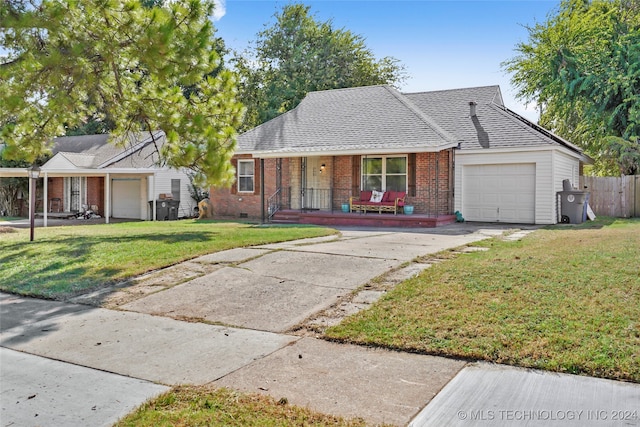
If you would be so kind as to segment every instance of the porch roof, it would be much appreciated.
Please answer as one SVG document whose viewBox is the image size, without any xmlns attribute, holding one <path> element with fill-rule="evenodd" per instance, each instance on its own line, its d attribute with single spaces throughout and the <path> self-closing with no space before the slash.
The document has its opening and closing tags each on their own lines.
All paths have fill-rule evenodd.
<svg viewBox="0 0 640 427">
<path fill-rule="evenodd" d="M 237 153 L 249 153 L 257 157 L 288 157 L 322 155 L 390 153 L 438 151 L 457 146 L 459 141 L 455 136 L 443 128 L 391 86 L 381 85 L 309 93 L 296 108 L 239 136 Z"/>
<path fill-rule="evenodd" d="M 41 179 L 46 174 L 47 177 L 70 177 L 75 176 L 98 177 L 105 177 L 108 175 L 125 175 L 152 176 L 159 170 L 151 168 L 121 168 L 117 169 L 113 168 L 103 169 L 54 169 L 50 169 L 42 167 L 40 174 Z M 0 168 L 0 178 L 28 177 L 29 168 Z"/>
</svg>

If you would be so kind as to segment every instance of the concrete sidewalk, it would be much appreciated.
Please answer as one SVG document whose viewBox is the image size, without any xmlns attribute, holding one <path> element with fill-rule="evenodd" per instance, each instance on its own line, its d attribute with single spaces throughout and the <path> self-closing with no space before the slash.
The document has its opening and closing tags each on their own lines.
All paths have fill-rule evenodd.
<svg viewBox="0 0 640 427">
<path fill-rule="evenodd" d="M 415 274 L 429 265 L 412 262 L 418 257 L 504 233 L 505 227 L 464 225 L 425 230 L 370 230 L 344 229 L 340 238 L 319 238 L 229 251 L 208 255 L 143 278 L 136 290 L 116 288 L 77 298 L 77 302 L 101 303 L 117 310 L 84 305 L 27 299 L 0 293 L 0 346 L 12 350 L 2 350 L 2 419 L 20 420 L 25 406 L 8 405 L 15 397 L 4 388 L 20 390 L 5 381 L 5 357 L 13 357 L 11 371 L 34 372 L 32 378 L 38 377 L 38 364 L 28 357 L 16 358 L 11 351 L 48 358 L 54 369 L 91 368 L 117 381 L 137 379 L 143 392 L 122 403 L 120 414 L 165 389 L 160 385 L 206 384 L 265 394 L 326 413 L 350 417 L 361 417 L 373 424 L 407 425 L 414 418 L 413 425 L 445 425 L 460 422 L 458 411 L 467 410 L 470 417 L 480 417 L 480 409 L 508 408 L 509 397 L 523 396 L 510 407 L 534 409 L 544 394 L 547 374 L 524 370 L 508 371 L 508 382 L 494 381 L 501 393 L 481 393 L 482 399 L 473 399 L 483 387 L 469 372 L 491 373 L 497 370 L 491 365 L 468 365 L 462 361 L 331 343 L 295 333 L 296 326 L 348 296 L 375 277 L 390 272 L 401 277 Z M 602 385 L 601 380 L 586 379 L 579 387 L 594 398 L 615 396 L 622 410 L 638 400 L 638 385 Z M 61 425 L 76 409 L 59 398 L 54 409 L 40 413 L 37 425 Z M 574 408 L 574 385 L 551 381 L 552 387 L 559 387 L 557 406 L 547 408 Z M 28 402 L 43 398 L 58 385 L 41 386 L 42 392 Z M 540 387 L 527 389 L 531 376 L 543 379 Z M 72 388 L 82 375 L 72 374 L 65 383 Z M 104 426 L 114 421 L 105 414 Z M 517 425 L 505 419 L 502 425 Z M 472 425 L 478 420 L 462 419 Z"/>
</svg>

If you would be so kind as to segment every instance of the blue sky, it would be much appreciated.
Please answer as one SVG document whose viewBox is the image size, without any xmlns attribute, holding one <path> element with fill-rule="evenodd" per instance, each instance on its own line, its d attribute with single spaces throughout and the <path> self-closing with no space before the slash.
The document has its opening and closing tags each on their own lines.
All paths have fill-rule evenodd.
<svg viewBox="0 0 640 427">
<path fill-rule="evenodd" d="M 310 6 L 317 19 L 324 21 L 331 19 L 335 28 L 344 28 L 364 37 L 367 45 L 377 57 L 391 56 L 400 60 L 406 67 L 410 79 L 402 84 L 401 91 L 414 92 L 499 84 L 507 107 L 534 121 L 539 117 L 534 106 L 523 104 L 515 99 L 515 92 L 510 83 L 510 77 L 502 69 L 500 63 L 515 56 L 514 49 L 518 42 L 527 41 L 528 33 L 525 27 L 544 22 L 549 14 L 557 9 L 560 0 L 441 0 L 385 1 L 341 0 L 299 1 Z M 218 35 L 224 39 L 228 47 L 238 50 L 244 50 L 266 24 L 274 23 L 273 15 L 291 1 L 258 0 L 227 0 L 220 4 L 215 23 Z"/>
</svg>

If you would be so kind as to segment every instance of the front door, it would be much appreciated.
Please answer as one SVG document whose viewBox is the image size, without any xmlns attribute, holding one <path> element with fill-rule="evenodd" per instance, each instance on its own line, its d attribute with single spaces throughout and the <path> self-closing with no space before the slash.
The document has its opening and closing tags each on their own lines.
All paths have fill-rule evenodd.
<svg viewBox="0 0 640 427">
<path fill-rule="evenodd" d="M 303 198 L 304 208 L 315 210 L 329 210 L 331 205 L 331 193 L 323 178 L 322 174 L 326 172 L 326 164 L 324 167 L 320 157 L 307 157 L 303 164 L 304 165 L 303 172 L 304 180 L 303 190 L 304 196 Z"/>
<path fill-rule="evenodd" d="M 87 188 L 86 181 L 86 177 L 66 177 L 64 180 L 64 210 L 67 212 L 84 212 L 86 209 L 86 192 Z"/>
</svg>

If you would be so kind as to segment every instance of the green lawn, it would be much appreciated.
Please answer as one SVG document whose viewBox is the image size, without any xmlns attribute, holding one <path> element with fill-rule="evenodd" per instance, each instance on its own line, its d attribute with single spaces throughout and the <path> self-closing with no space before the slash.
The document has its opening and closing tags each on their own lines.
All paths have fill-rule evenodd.
<svg viewBox="0 0 640 427">
<path fill-rule="evenodd" d="M 380 346 L 409 351 L 507 364 L 640 382 L 640 220 L 617 220 L 596 228 L 589 224 L 579 227 L 558 226 L 538 231 L 519 242 L 509 242 L 493 239 L 476 245 L 489 247 L 490 251 L 465 254 L 434 266 L 415 278 L 399 285 L 370 309 L 359 313 L 327 331 L 327 338 L 362 344 Z"/>
<path fill-rule="evenodd" d="M 319 227 L 303 226 L 279 226 L 267 227 L 229 222 L 183 220 L 167 222 L 137 222 L 97 225 L 36 228 L 34 242 L 29 242 L 29 229 L 16 229 L 0 226 L 0 290 L 26 295 L 50 298 L 65 298 L 114 282 L 202 255 L 227 249 L 332 234 L 334 230 Z"/>
</svg>

